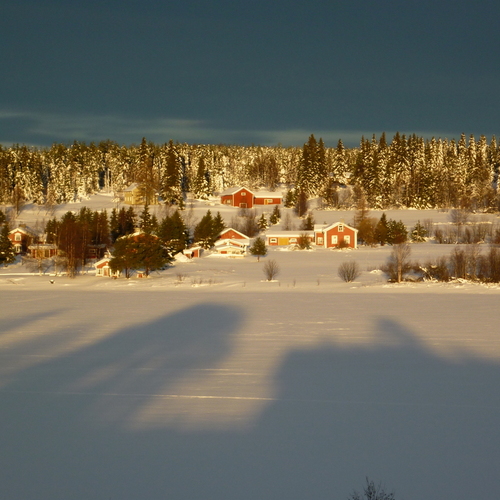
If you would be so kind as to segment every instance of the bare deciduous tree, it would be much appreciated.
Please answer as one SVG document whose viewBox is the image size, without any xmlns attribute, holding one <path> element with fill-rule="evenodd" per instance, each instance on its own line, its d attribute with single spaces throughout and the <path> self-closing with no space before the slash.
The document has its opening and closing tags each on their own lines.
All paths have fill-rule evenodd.
<svg viewBox="0 0 500 500">
<path fill-rule="evenodd" d="M 266 277 L 267 281 L 271 281 L 275 279 L 279 273 L 280 269 L 278 264 L 275 260 L 271 259 L 271 260 L 266 261 L 265 265 L 264 263 L 263 271 Z"/>
<path fill-rule="evenodd" d="M 395 500 L 394 493 L 386 493 L 381 485 L 375 485 L 375 483 L 367 478 L 366 479 L 366 485 L 364 488 L 363 495 L 355 491 L 353 494 L 348 497 L 348 500 Z"/>
<path fill-rule="evenodd" d="M 360 274 L 358 263 L 354 261 L 348 261 L 350 262 L 345 262 L 340 265 L 337 272 L 339 277 L 346 282 L 351 282 L 358 278 Z"/>
<path fill-rule="evenodd" d="M 395 244 L 386 266 L 382 269 L 388 274 L 391 281 L 401 282 L 405 273 L 409 272 L 411 269 L 410 254 L 411 256 L 411 246 L 407 243 Z"/>
</svg>

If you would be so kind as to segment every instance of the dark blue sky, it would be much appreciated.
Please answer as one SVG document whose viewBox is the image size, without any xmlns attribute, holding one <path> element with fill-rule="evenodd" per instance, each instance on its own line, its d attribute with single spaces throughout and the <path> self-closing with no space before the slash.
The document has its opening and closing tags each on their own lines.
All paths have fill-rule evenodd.
<svg viewBox="0 0 500 500">
<path fill-rule="evenodd" d="M 0 144 L 22 143 L 41 146 L 57 142 L 113 140 L 123 144 L 139 143 L 143 136 L 157 144 L 172 140 L 193 143 L 269 144 L 302 145 L 311 133 L 323 137 L 327 146 L 335 146 L 339 137 L 349 146 L 357 145 L 362 135 L 401 132 L 458 139 L 461 133 L 499 136 L 500 96 L 500 2 L 496 0 L 457 1 L 397 0 L 293 1 L 183 0 L 178 2 L 149 0 L 18 0 L 3 3 L 0 19 Z"/>
</svg>

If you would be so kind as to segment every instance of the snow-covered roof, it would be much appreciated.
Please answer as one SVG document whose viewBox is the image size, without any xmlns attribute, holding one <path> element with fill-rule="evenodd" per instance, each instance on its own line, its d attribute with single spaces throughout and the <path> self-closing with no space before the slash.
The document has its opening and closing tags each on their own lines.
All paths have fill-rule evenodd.
<svg viewBox="0 0 500 500">
<path fill-rule="evenodd" d="M 19 232 L 20 232 L 28 236 L 32 237 L 36 235 L 36 233 L 32 230 L 26 226 L 19 226 L 9 231 L 9 234 L 13 234 Z"/>
<path fill-rule="evenodd" d="M 265 235 L 267 237 L 300 237 L 304 235 L 311 236 L 309 237 L 314 237 L 314 231 L 304 230 L 302 231 L 278 231 L 266 232 Z"/>
<path fill-rule="evenodd" d="M 341 225 L 350 229 L 357 232 L 358 230 L 355 228 L 346 224 L 343 222 L 334 222 L 336 223 L 328 224 L 315 224 L 314 226 L 314 230 L 315 232 L 319 232 L 326 231 L 336 226 Z"/>
<path fill-rule="evenodd" d="M 216 247 L 231 246 L 241 248 L 245 248 L 243 247 L 248 246 L 250 240 L 248 239 L 244 241 L 239 239 L 222 239 L 217 241 L 216 241 L 214 245 Z"/>
<path fill-rule="evenodd" d="M 241 236 L 241 239 L 249 239 L 248 236 L 232 228 L 226 228 L 219 233 L 218 237 L 230 231 L 232 231 L 237 234 Z"/>
<path fill-rule="evenodd" d="M 259 191 L 253 194 L 257 198 L 283 198 L 283 196 L 281 193 L 268 191 Z"/>
<path fill-rule="evenodd" d="M 254 194 L 254 192 L 248 188 L 240 186 L 236 186 L 236 187 L 229 188 L 224 191 L 220 193 L 221 196 L 230 195 L 234 194 L 244 189 Z"/>
</svg>

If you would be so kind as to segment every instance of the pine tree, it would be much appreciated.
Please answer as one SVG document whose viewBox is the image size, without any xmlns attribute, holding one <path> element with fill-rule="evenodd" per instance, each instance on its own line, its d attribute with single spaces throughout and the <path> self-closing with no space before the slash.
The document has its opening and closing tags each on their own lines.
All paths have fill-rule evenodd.
<svg viewBox="0 0 500 500">
<path fill-rule="evenodd" d="M 260 257 L 266 255 L 267 253 L 267 247 L 266 247 L 264 238 L 260 237 L 259 237 L 254 240 L 254 241 L 252 245 L 250 246 L 249 251 L 251 255 L 257 256 L 257 260 L 260 261 Z"/>
<path fill-rule="evenodd" d="M 9 229 L 8 225 L 4 223 L 0 231 L 0 264 L 6 265 L 15 261 L 14 247 L 9 237 Z"/>
</svg>

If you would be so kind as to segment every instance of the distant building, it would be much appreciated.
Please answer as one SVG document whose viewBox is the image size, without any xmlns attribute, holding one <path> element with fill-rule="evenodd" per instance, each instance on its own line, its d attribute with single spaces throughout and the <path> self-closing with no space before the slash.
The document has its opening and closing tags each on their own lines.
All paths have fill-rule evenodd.
<svg viewBox="0 0 500 500">
<path fill-rule="evenodd" d="M 256 205 L 277 205 L 282 204 L 282 195 L 274 192 L 268 192 L 260 191 L 255 193 L 247 188 L 243 187 L 235 187 L 228 189 L 221 193 L 221 204 L 242 208 L 252 208 Z"/>
<path fill-rule="evenodd" d="M 149 199 L 146 199 L 146 189 L 142 184 L 134 183 L 129 186 L 122 192 L 123 202 L 128 205 L 145 205 L 146 203 L 150 205 L 157 205 L 159 202 L 159 198 L 157 193 L 152 193 L 149 197 Z"/>
</svg>

